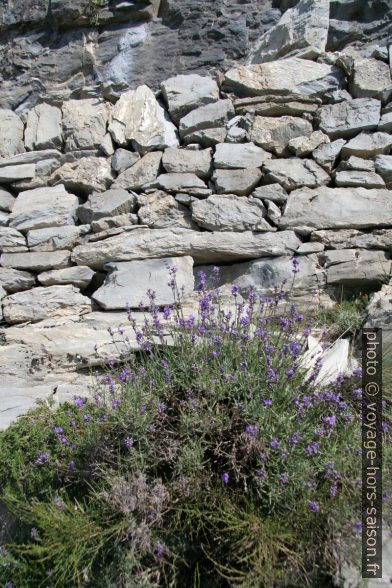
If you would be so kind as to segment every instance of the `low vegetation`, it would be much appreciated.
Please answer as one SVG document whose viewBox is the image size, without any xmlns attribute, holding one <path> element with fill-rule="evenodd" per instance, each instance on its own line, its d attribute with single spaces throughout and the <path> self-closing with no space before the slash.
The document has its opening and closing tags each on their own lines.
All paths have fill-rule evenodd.
<svg viewBox="0 0 392 588">
<path fill-rule="evenodd" d="M 175 304 L 162 308 L 156 306 L 154 292 L 149 292 L 150 303 L 142 323 L 129 311 L 129 318 L 142 351 L 127 364 L 110 363 L 91 400 L 78 397 L 56 409 L 43 403 L 0 435 L 0 480 L 2 500 L 10 514 L 9 530 L 0 554 L 0 583 L 8 587 L 154 587 L 163 586 L 193 587 L 329 586 L 339 567 L 336 553 L 340 541 L 352 546 L 352 558 L 360 535 L 361 465 L 360 438 L 360 370 L 324 385 L 318 380 L 320 361 L 305 365 L 303 355 L 309 330 L 306 317 L 290 304 L 279 290 L 270 299 L 249 290 L 245 303 L 236 284 L 227 298 L 218 289 L 206 292 L 202 273 L 197 316 L 183 316 L 176 303 L 180 297 L 175 280 L 175 268 L 169 269 Z M 391 467 L 390 456 L 385 452 L 385 468 Z M 386 421 L 383 431 L 387 440 L 390 435 Z"/>
</svg>

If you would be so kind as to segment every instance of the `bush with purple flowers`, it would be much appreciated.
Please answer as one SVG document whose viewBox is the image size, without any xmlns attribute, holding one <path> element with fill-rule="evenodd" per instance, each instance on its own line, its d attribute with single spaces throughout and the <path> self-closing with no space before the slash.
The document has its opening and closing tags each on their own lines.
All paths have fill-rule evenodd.
<svg viewBox="0 0 392 588">
<path fill-rule="evenodd" d="M 68 586 L 120 587 L 196 586 L 227 587 L 317 585 L 332 577 L 336 569 L 335 549 L 328 547 L 342 535 L 355 537 L 355 523 L 360 517 L 360 412 L 359 375 L 340 375 L 325 387 L 318 380 L 320 361 L 307 368 L 302 360 L 310 330 L 304 316 L 278 292 L 268 298 L 253 290 L 243 293 L 235 284 L 228 296 L 218 289 L 206 290 L 202 273 L 197 314 L 182 311 L 173 268 L 169 276 L 174 296 L 173 306 L 157 307 L 154 292 L 148 292 L 150 303 L 143 316 L 129 311 L 129 320 L 141 349 L 128 364 L 111 364 L 98 382 L 94 400 L 77 399 L 54 410 L 44 404 L 21 419 L 0 436 L 0 483 L 3 500 L 18 522 L 7 543 L 6 555 L 0 556 L 0 581 L 18 586 Z"/>
</svg>

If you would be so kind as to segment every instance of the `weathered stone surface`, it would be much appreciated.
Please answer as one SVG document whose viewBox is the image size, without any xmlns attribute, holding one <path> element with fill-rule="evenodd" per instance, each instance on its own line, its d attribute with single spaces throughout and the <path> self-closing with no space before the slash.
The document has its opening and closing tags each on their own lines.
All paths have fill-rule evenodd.
<svg viewBox="0 0 392 588">
<path fill-rule="evenodd" d="M 370 328 L 374 327 L 383 329 L 383 344 L 388 352 L 389 347 L 392 343 L 392 281 L 388 284 L 383 285 L 380 291 L 374 293 L 367 308 L 367 320 L 365 327 Z M 388 581 L 386 577 L 386 582 Z"/>
<path fill-rule="evenodd" d="M 302 136 L 291 139 L 288 144 L 288 148 L 298 157 L 306 156 L 312 154 L 317 147 L 324 144 L 329 144 L 329 137 L 320 131 L 314 131 L 311 135 L 307 136 Z"/>
<path fill-rule="evenodd" d="M 296 305 L 302 300 L 306 307 L 319 305 L 320 301 L 320 290 L 325 284 L 325 273 L 318 263 L 317 256 L 301 256 L 298 260 L 300 269 L 293 284 L 292 262 L 290 256 L 281 256 L 277 257 L 267 257 L 244 263 L 239 263 L 229 266 L 222 266 L 220 270 L 218 285 L 237 283 L 244 295 L 250 286 L 266 293 L 273 292 L 275 288 L 291 290 L 291 296 L 295 301 Z M 208 266 L 199 268 L 206 273 L 208 284 L 212 276 L 212 267 Z M 331 302 L 328 296 L 321 300 L 327 305 Z M 215 287 L 211 281 L 211 286 Z"/>
<path fill-rule="evenodd" d="M 379 155 L 375 157 L 375 167 L 376 171 L 384 180 L 388 188 L 392 188 L 392 155 Z"/>
<path fill-rule="evenodd" d="M 66 286 L 51 286 L 47 288 L 38 287 L 28 291 L 16 293 L 7 297 L 3 301 L 3 308 L 4 318 L 7 323 L 12 324 L 30 321 L 35 322 L 48 318 L 60 318 L 69 315 L 74 315 L 83 314 L 91 311 L 91 302 L 89 298 L 80 294 L 79 290 L 73 286 L 68 285 Z"/>
<path fill-rule="evenodd" d="M 136 194 L 130 193 L 121 188 L 113 188 L 104 192 L 94 193 L 90 195 L 86 203 L 78 208 L 77 213 L 79 219 L 83 224 L 88 224 L 101 218 L 117 215 L 124 213 L 129 213 L 135 211 L 136 201 Z"/>
<path fill-rule="evenodd" d="M 343 285 L 349 287 L 361 287 L 370 286 L 384 281 L 386 276 L 390 275 L 392 267 L 391 262 L 385 252 L 348 249 L 340 251 L 333 250 L 325 252 L 327 283 L 333 285 Z"/>
<path fill-rule="evenodd" d="M 392 131 L 392 112 L 389 112 L 382 114 L 380 121 L 377 127 L 379 131 L 391 133 Z"/>
<path fill-rule="evenodd" d="M 328 249 L 343 249 L 347 248 L 352 249 L 374 249 L 392 251 L 392 229 L 384 229 L 374 230 L 370 233 L 364 232 L 354 229 L 343 229 L 339 230 L 320 230 L 312 232 L 311 236 L 311 240 L 323 243 Z"/>
<path fill-rule="evenodd" d="M 284 12 L 279 22 L 261 37 L 252 48 L 247 62 L 253 64 L 268 62 L 286 56 L 296 56 L 308 59 L 315 59 L 325 51 L 327 41 L 329 24 L 329 0 L 300 0 L 296 6 Z"/>
<path fill-rule="evenodd" d="M 334 177 L 336 186 L 343 187 L 362 187 L 371 189 L 372 188 L 385 188 L 385 183 L 381 176 L 373 172 L 363 171 L 351 170 L 349 171 L 338 171 Z"/>
<path fill-rule="evenodd" d="M 20 165 L 37 163 L 47 160 L 56 160 L 60 161 L 63 156 L 61 152 L 56 149 L 43 149 L 43 150 L 20 153 L 11 157 L 3 158 L 0 159 L 0 168 L 10 165 Z"/>
<path fill-rule="evenodd" d="M 349 101 L 345 101 L 334 104 L 323 105 L 318 112 L 318 120 L 320 129 L 326 133 L 331 139 L 344 138 L 349 138 L 361 131 L 370 131 L 376 129 L 380 119 L 381 101 L 369 98 L 359 98 Z"/>
<path fill-rule="evenodd" d="M 35 175 L 35 164 L 25 164 L 23 165 L 13 165 L 0 168 L 0 182 L 8 184 L 20 180 L 32 179 Z"/>
<path fill-rule="evenodd" d="M 31 274 L 27 272 L 18 270 L 12 268 L 4 267 L 0 267 L 0 284 L 7 292 L 12 293 L 28 289 L 34 286 L 35 282 L 35 277 Z"/>
<path fill-rule="evenodd" d="M 279 219 L 281 218 L 281 214 L 282 214 L 279 208 L 274 202 L 270 200 L 266 200 L 267 211 L 266 215 L 268 219 L 274 223 L 278 223 Z"/>
<path fill-rule="evenodd" d="M 0 431 L 4 430 L 20 416 L 24 415 L 30 410 L 36 407 L 36 403 L 39 399 L 43 401 L 49 399 L 53 394 L 53 385 L 39 385 L 26 387 L 13 385 L 0 386 L 0 402 L 1 406 L 0 413 Z M 12 352 L 12 347 L 10 351 Z"/>
<path fill-rule="evenodd" d="M 111 136 L 109 132 L 107 132 L 104 136 L 99 146 L 100 151 L 105 155 L 109 157 L 114 154 L 114 149 L 113 142 Z"/>
<path fill-rule="evenodd" d="M 143 186 L 152 182 L 156 179 L 158 175 L 162 157 L 162 152 L 151 152 L 153 153 L 148 153 L 134 164 L 119 175 L 113 184 L 113 188 L 121 188 L 129 190 L 140 190 Z"/>
<path fill-rule="evenodd" d="M 285 210 L 280 222 L 280 228 L 301 228 L 305 232 L 309 232 L 313 229 L 336 228 L 357 228 L 386 227 L 392 225 L 392 201 L 389 190 L 378 189 L 368 190 L 364 188 L 331 188 L 323 186 L 315 189 L 303 188 L 290 193 Z"/>
<path fill-rule="evenodd" d="M 285 116 L 278 118 L 273 118 L 256 116 L 253 127 L 250 133 L 251 141 L 263 148 L 272 151 L 278 155 L 283 155 L 290 141 L 296 137 L 309 136 L 313 130 L 311 123 L 298 117 Z"/>
<path fill-rule="evenodd" d="M 101 242 L 78 246 L 74 249 L 73 258 L 76 263 L 94 268 L 99 268 L 109 261 L 128 261 L 138 259 L 191 255 L 196 262 L 203 263 L 214 263 L 220 261 L 231 261 L 266 256 L 288 255 L 298 247 L 301 241 L 293 231 L 286 231 L 255 234 L 251 232 L 236 233 L 226 232 L 198 232 L 177 228 L 175 229 L 138 229 L 129 233 L 109 238 Z"/>
<path fill-rule="evenodd" d="M 4 189 L 0 189 L 0 211 L 7 212 L 11 212 L 15 201 L 15 197 L 10 193 Z"/>
<path fill-rule="evenodd" d="M 59 185 L 55 187 L 39 188 L 32 190 L 27 190 L 19 194 L 15 201 L 12 212 L 9 218 L 9 225 L 21 231 L 26 231 L 41 228 L 75 224 L 76 210 L 78 204 L 78 200 L 76 196 L 68 193 L 65 189 L 64 185 Z"/>
<path fill-rule="evenodd" d="M 353 61 L 353 69 L 350 90 L 354 98 L 375 98 L 380 100 L 385 103 L 389 100 L 392 94 L 392 86 L 391 73 L 388 64 L 382 62 L 376 59 L 368 58 L 357 59 Z"/>
<path fill-rule="evenodd" d="M 235 110 L 239 114 L 251 114 L 265 116 L 302 116 L 305 114 L 314 114 L 321 103 L 321 99 L 317 97 L 309 97 L 290 94 L 285 96 L 273 95 L 265 95 L 246 98 L 239 98 L 234 101 Z"/>
<path fill-rule="evenodd" d="M 219 100 L 213 103 L 202 106 L 190 112 L 182 118 L 179 123 L 179 128 L 181 137 L 185 137 L 186 135 L 210 128 L 224 126 L 229 119 L 235 114 L 234 107 L 231 101 L 227 99 L 225 100 Z"/>
<path fill-rule="evenodd" d="M 271 158 L 271 154 L 265 151 L 253 143 L 245 143 L 235 144 L 224 143 L 216 145 L 214 160 L 214 164 L 215 168 L 228 169 L 253 168 L 262 167 L 266 160 Z"/>
<path fill-rule="evenodd" d="M 84 266 L 76 266 L 67 268 L 48 271 L 41 273 L 37 276 L 38 282 L 44 286 L 63 285 L 71 284 L 78 288 L 83 289 L 89 285 L 94 275 L 94 271 L 88 267 Z"/>
<path fill-rule="evenodd" d="M 227 129 L 224 127 L 216 127 L 202 130 L 191 133 L 187 135 L 183 139 L 186 145 L 195 143 L 200 145 L 204 147 L 212 147 L 217 144 L 224 142 L 227 136 Z"/>
<path fill-rule="evenodd" d="M 322 145 L 316 148 L 312 155 L 316 162 L 327 171 L 331 171 L 334 166 L 336 160 L 340 153 L 342 148 L 346 142 L 344 139 L 338 139 L 332 142 Z"/>
<path fill-rule="evenodd" d="M 110 163 L 110 161 L 103 157 L 83 157 L 73 162 L 65 163 L 63 166 L 56 170 L 49 180 L 50 185 L 63 184 L 67 189 L 75 191 L 82 194 L 87 195 L 95 191 L 104 191 L 109 188 L 113 180 Z"/>
<path fill-rule="evenodd" d="M 206 199 L 193 202 L 191 207 L 192 211 L 192 217 L 200 227 L 213 231 L 269 231 L 273 228 L 264 220 L 265 212 L 265 208 L 259 200 L 255 199 L 242 198 L 234 195 L 212 195 Z"/>
<path fill-rule="evenodd" d="M 93 298 L 99 305 L 108 310 L 125 308 L 127 303 L 130 307 L 137 308 L 141 301 L 148 306 L 149 302 L 146 292 L 150 289 L 156 293 L 155 303 L 159 305 L 172 304 L 174 300 L 173 293 L 169 283 L 169 268 L 175 266 L 177 270 L 176 279 L 179 290 L 183 288 L 185 296 L 194 289 L 193 264 L 193 259 L 187 255 L 183 257 L 156 259 L 115 263 L 110 263 L 105 266 L 109 272 L 102 287 L 93 294 Z"/>
<path fill-rule="evenodd" d="M 342 160 L 339 165 L 336 171 L 342 171 L 353 170 L 373 172 L 375 171 L 375 166 L 374 161 L 367 159 L 360 158 L 356 156 L 351 156 L 346 160 Z"/>
<path fill-rule="evenodd" d="M 131 225 L 136 225 L 138 222 L 138 218 L 136 214 L 123 214 L 110 217 L 105 217 L 97 221 L 92 221 L 91 228 L 94 233 L 97 233 L 101 231 L 105 231 L 109 229 L 121 227 Z"/>
<path fill-rule="evenodd" d="M 194 74 L 188 75 L 178 75 L 162 82 L 161 89 L 171 117 L 176 123 L 192 110 L 219 100 L 219 87 L 213 79 Z"/>
<path fill-rule="evenodd" d="M 89 232 L 90 227 L 86 225 L 81 225 L 77 226 L 71 225 L 67 225 L 59 227 L 49 227 L 40 229 L 30 230 L 27 234 L 27 242 L 31 251 L 44 251 L 67 250 L 71 250 L 82 241 L 82 237 Z"/>
<path fill-rule="evenodd" d="M 328 184 L 330 180 L 330 176 L 319 166 L 312 159 L 303 159 L 293 158 L 291 159 L 274 159 L 266 162 L 264 166 L 264 171 L 266 172 L 265 181 L 273 183 L 278 182 L 288 191 L 305 186 L 312 187 Z"/>
<path fill-rule="evenodd" d="M 342 156 L 347 157 L 353 155 L 364 158 L 370 158 L 376 155 L 389 153 L 392 146 L 392 136 L 386 133 L 380 132 L 370 134 L 366 133 L 361 133 L 344 145 L 342 149 Z"/>
<path fill-rule="evenodd" d="M 204 181 L 193 173 L 169 173 L 160 175 L 155 181 L 145 185 L 146 188 L 157 189 L 172 193 L 184 192 L 196 196 L 207 196 L 212 192 L 207 187 Z"/>
<path fill-rule="evenodd" d="M 303 59 L 295 58 L 289 58 L 272 62 L 247 66 L 237 66 L 226 72 L 224 80 L 224 88 L 242 97 L 248 97 L 272 94 L 282 95 L 293 94 L 309 96 L 316 96 L 340 88 L 344 81 L 344 73 L 336 67 L 321 63 L 317 63 Z"/>
<path fill-rule="evenodd" d="M 8 225 L 8 221 L 9 215 L 2 212 L 0 212 L 0 226 L 6 226 Z"/>
<path fill-rule="evenodd" d="M 126 232 L 136 230 L 142 228 L 147 228 L 146 225 L 131 224 L 123 225 L 119 227 L 114 227 L 104 230 L 100 232 L 96 232 L 87 236 L 85 242 L 89 242 L 100 241 L 114 235 L 119 235 Z"/>
<path fill-rule="evenodd" d="M 70 257 L 70 251 L 62 250 L 58 250 L 53 252 L 34 252 L 12 253 L 4 253 L 1 255 L 0 262 L 3 267 L 15 268 L 16 269 L 36 271 L 43 271 L 53 269 L 58 269 L 66 267 L 69 265 Z"/>
<path fill-rule="evenodd" d="M 115 172 L 120 173 L 124 171 L 130 167 L 134 164 L 140 159 L 140 153 L 130 151 L 122 148 L 118 148 L 115 152 L 111 160 L 111 166 Z"/>
<path fill-rule="evenodd" d="M 24 141 L 27 150 L 31 151 L 43 149 L 54 149 L 61 148 L 62 144 L 62 115 L 60 109 L 49 104 L 39 104 L 28 112 L 27 117 Z"/>
<path fill-rule="evenodd" d="M 235 194 L 239 196 L 244 196 L 249 195 L 259 182 L 262 176 L 262 171 L 258 168 L 249 168 L 245 169 L 216 169 L 213 174 L 212 178 L 215 183 L 217 194 Z"/>
<path fill-rule="evenodd" d="M 226 127 L 228 130 L 226 138 L 226 142 L 234 144 L 241 143 L 247 141 L 248 136 L 248 132 L 252 125 L 252 116 L 248 114 L 244 116 L 236 116 L 228 121 Z"/>
<path fill-rule="evenodd" d="M 67 151 L 95 149 L 100 146 L 105 136 L 109 114 L 109 104 L 98 99 L 92 98 L 93 99 L 73 100 L 67 100 L 62 106 L 65 147 Z"/>
<path fill-rule="evenodd" d="M 18 115 L 11 110 L 5 109 L 0 109 L 0 126 L 1 130 L 0 145 L 0 157 L 8 158 L 25 151 L 23 139 L 24 127 L 22 122 Z"/>
<path fill-rule="evenodd" d="M 132 145 L 139 153 L 145 153 L 152 150 L 178 146 L 178 141 L 176 129 L 161 105 L 157 101 L 152 91 L 145 84 L 134 90 L 130 90 L 122 95 L 113 108 L 109 129 L 113 139 L 116 143 L 122 146 Z"/>
<path fill-rule="evenodd" d="M 18 250 L 18 248 L 26 246 L 26 240 L 24 236 L 20 232 L 13 228 L 9 227 L 0 227 L 0 251 L 6 251 L 10 252 L 12 248 L 13 249 Z"/>
<path fill-rule="evenodd" d="M 297 255 L 306 255 L 323 252 L 325 248 L 323 243 L 315 242 L 306 242 L 308 243 L 303 243 L 300 245 L 296 251 Z"/>
<path fill-rule="evenodd" d="M 199 150 L 169 148 L 163 153 L 162 164 L 166 172 L 171 173 L 193 173 L 203 179 L 207 178 L 211 175 L 212 169 L 212 152 L 211 148 Z"/>
<path fill-rule="evenodd" d="M 175 227 L 180 227 L 192 229 L 198 229 L 197 225 L 192 221 L 192 217 L 189 209 L 176 201 L 174 197 L 164 192 L 157 191 L 150 194 L 146 194 L 139 196 L 138 201 L 140 205 L 138 216 L 141 224 L 145 225 L 151 228 L 159 229 Z"/>
<path fill-rule="evenodd" d="M 251 197 L 265 200 L 269 200 L 278 203 L 283 203 L 287 201 L 288 194 L 284 188 L 280 184 L 276 183 L 277 184 L 270 184 L 265 186 L 261 186 L 257 188 L 252 192 Z"/>
</svg>

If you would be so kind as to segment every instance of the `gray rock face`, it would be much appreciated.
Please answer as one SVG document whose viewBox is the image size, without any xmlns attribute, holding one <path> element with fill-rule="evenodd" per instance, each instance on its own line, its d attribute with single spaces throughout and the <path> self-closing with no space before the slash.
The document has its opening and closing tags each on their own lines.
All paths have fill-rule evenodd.
<svg viewBox="0 0 392 588">
<path fill-rule="evenodd" d="M 110 163 L 105 157 L 83 157 L 73 162 L 65 163 L 63 166 L 56 170 L 49 180 L 50 185 L 62 184 L 68 189 L 84 195 L 87 195 L 95 191 L 99 192 L 104 191 L 109 188 L 113 180 Z"/>
<path fill-rule="evenodd" d="M 310 155 L 321 145 L 325 144 L 329 144 L 330 140 L 325 134 L 320 131 L 314 131 L 311 135 L 307 136 L 301 136 L 290 140 L 288 146 L 291 152 L 293 152 L 297 157 L 301 157 Z"/>
<path fill-rule="evenodd" d="M 48 318 L 60 318 L 69 315 L 77 315 L 86 313 L 91 311 L 91 303 L 90 299 L 80 294 L 79 290 L 73 286 L 70 285 L 66 286 L 51 286 L 47 288 L 38 287 L 28 291 L 15 293 L 3 299 L 3 308 L 4 318 L 7 323 L 13 324 L 30 321 L 35 322 Z"/>
<path fill-rule="evenodd" d="M 9 219 L 10 226 L 21 231 L 28 231 L 34 229 L 57 226 L 72 225 L 75 223 L 76 211 L 78 204 L 78 198 L 72 194 L 68 193 L 63 185 L 59 185 L 55 187 L 41 188 L 21 192 L 16 199 L 11 213 Z"/>
<path fill-rule="evenodd" d="M 169 256 L 182 256 L 191 255 L 196 263 L 213 263 L 223 261 L 231 261 L 266 256 L 288 255 L 300 245 L 301 241 L 293 231 L 284 231 L 273 233 L 254 234 L 250 232 L 237 233 L 225 232 L 199 232 L 176 228 L 177 229 L 140 229 L 127 233 L 109 238 L 104 241 L 79 246 L 74 249 L 73 260 L 79 265 L 86 265 L 93 268 L 101 268 L 105 263 L 113 261 L 129 261 L 137 259 L 160 258 Z"/>
<path fill-rule="evenodd" d="M 383 285 L 380 291 L 374 293 L 367 308 L 368 318 L 365 326 L 369 328 L 372 327 L 381 327 L 383 330 L 383 344 L 388 345 L 392 344 L 392 283 Z"/>
<path fill-rule="evenodd" d="M 249 195 L 259 182 L 262 176 L 262 171 L 258 168 L 249 168 L 245 169 L 216 169 L 213 174 L 212 178 L 215 183 L 217 194 L 234 194 L 240 196 L 245 196 Z"/>
<path fill-rule="evenodd" d="M 245 98 L 237 98 L 234 102 L 235 109 L 238 114 L 251 114 L 265 116 L 294 116 L 313 115 L 317 110 L 321 103 L 321 99 L 314 96 L 308 97 L 304 95 L 289 94 L 285 96 L 276 94 L 278 95 L 264 95 Z"/>
<path fill-rule="evenodd" d="M 158 305 L 173 304 L 174 298 L 170 283 L 169 268 L 174 266 L 177 270 L 176 277 L 177 284 L 180 290 L 184 287 L 184 296 L 194 290 L 193 261 L 190 256 L 157 259 L 116 263 L 109 263 L 106 267 L 109 271 L 103 286 L 94 293 L 93 299 L 106 310 L 117 309 L 125 309 L 127 304 L 132 308 L 137 308 L 141 302 L 148 305 L 149 301 L 146 295 L 147 290 L 151 290 L 156 293 L 155 303 Z"/>
<path fill-rule="evenodd" d="M 191 206 L 192 210 L 192 217 L 200 227 L 213 231 L 269 231 L 273 228 L 264 220 L 265 212 L 265 208 L 259 200 L 255 199 L 242 198 L 234 195 L 212 195 L 206 199 L 193 202 Z"/>
<path fill-rule="evenodd" d="M 353 68 L 353 72 L 351 84 L 351 94 L 356 98 L 375 98 L 380 100 L 385 103 L 389 100 L 392 94 L 392 86 L 391 73 L 388 64 L 376 59 L 366 58 L 354 59 Z"/>
<path fill-rule="evenodd" d="M 250 53 L 248 60 L 251 64 L 268 62 L 285 56 L 294 55 L 309 59 L 315 59 L 325 51 L 327 41 L 329 24 L 329 0 L 300 0 L 296 6 L 286 11 L 282 16 L 278 23 L 262 36 L 255 44 Z"/>
<path fill-rule="evenodd" d="M 326 172 L 311 159 L 300 159 L 295 158 L 291 159 L 274 159 L 265 163 L 264 170 L 266 173 L 265 180 L 272 183 L 278 182 L 288 191 L 305 186 L 310 187 L 320 186 L 329 183 L 330 177 Z"/>
<path fill-rule="evenodd" d="M 171 117 L 176 123 L 192 110 L 219 100 L 219 88 L 215 81 L 210 78 L 201 76 L 196 74 L 178 75 L 162 82 L 161 89 Z"/>
<path fill-rule="evenodd" d="M 360 98 L 349 101 L 345 101 L 333 104 L 322 106 L 318 112 L 319 127 L 324 132 L 332 139 L 343 138 L 349 138 L 361 131 L 370 131 L 376 129 L 380 119 L 380 113 L 381 105 L 380 100 L 363 98 Z"/>
<path fill-rule="evenodd" d="M 145 153 L 152 150 L 178 146 L 178 140 L 175 126 L 170 121 L 161 105 L 157 101 L 151 89 L 144 85 L 123 94 L 113 108 L 109 129 L 113 139 L 116 143 L 122 146 L 132 145 L 139 153 Z"/>
<path fill-rule="evenodd" d="M 251 194 L 253 198 L 257 198 L 263 200 L 269 200 L 278 203 L 283 203 L 287 201 L 288 195 L 286 191 L 281 185 L 276 183 L 256 188 Z"/>
<path fill-rule="evenodd" d="M 345 249 L 341 251 L 330 251 L 325 254 L 326 262 L 326 267 L 327 283 L 331 285 L 343 285 L 349 287 L 363 287 L 381 283 L 390 275 L 392 267 L 391 262 L 385 252 L 349 249 Z"/>
<path fill-rule="evenodd" d="M 153 193 L 139 196 L 138 201 L 140 205 L 138 216 L 141 224 L 145 225 L 151 228 L 159 229 L 175 227 L 180 227 L 192 229 L 197 229 L 197 225 L 192 220 L 191 214 L 188 208 L 177 202 L 174 197 L 163 192 L 158 191 Z"/>
<path fill-rule="evenodd" d="M 232 144 L 226 143 L 217 144 L 216 146 L 214 158 L 214 164 L 215 168 L 229 169 L 252 168 L 262 167 L 266 160 L 271 158 L 271 154 L 252 143 Z"/>
<path fill-rule="evenodd" d="M 0 157 L 8 158 L 25 151 L 23 139 L 24 127 L 22 122 L 18 115 L 11 110 L 7 109 L 0 109 L 0 126 L 1 130 L 0 145 Z"/>
<path fill-rule="evenodd" d="M 109 114 L 109 105 L 102 101 L 92 98 L 93 99 L 71 100 L 65 102 L 62 106 L 65 147 L 67 151 L 95 149 L 100 146 L 105 136 Z"/>
<path fill-rule="evenodd" d="M 37 277 L 39 283 L 45 286 L 62 285 L 66 285 L 70 284 L 80 289 L 86 288 L 90 283 L 94 275 L 94 271 L 87 267 L 79 266 L 48 271 L 40 273 Z"/>
<path fill-rule="evenodd" d="M 392 146 L 392 136 L 386 133 L 380 132 L 369 134 L 361 133 L 344 145 L 342 149 L 342 156 L 347 157 L 352 155 L 364 158 L 370 158 L 376 155 L 389 153 Z"/>
<path fill-rule="evenodd" d="M 118 148 L 115 152 L 111 160 L 112 169 L 118 173 L 121 173 L 134 164 L 140 159 L 140 154 L 135 152 L 130 151 L 122 148 Z"/>
<path fill-rule="evenodd" d="M 40 104 L 28 111 L 24 141 L 27 150 L 31 151 L 43 149 L 54 149 L 61 148 L 62 144 L 62 117 L 61 110 L 54 106 L 47 104 Z"/>
<path fill-rule="evenodd" d="M 161 164 L 162 154 L 161 152 L 152 152 L 147 154 L 119 175 L 113 184 L 113 188 L 117 189 L 120 188 L 130 190 L 140 190 L 143 186 L 152 182 L 157 178 Z"/>
<path fill-rule="evenodd" d="M 207 178 L 211 175 L 212 169 L 212 152 L 211 148 L 200 150 L 180 149 L 170 148 L 165 150 L 162 160 L 162 164 L 166 172 L 171 173 L 193 173 L 203 179 Z"/>
<path fill-rule="evenodd" d="M 8 184 L 15 181 L 24 180 L 29 180 L 34 178 L 36 168 L 35 164 L 25 164 L 21 165 L 13 165 L 2 167 L 0 169 L 0 182 Z"/>
<path fill-rule="evenodd" d="M 291 140 L 297 137 L 310 136 L 313 130 L 311 123 L 298 117 L 282 116 L 284 117 L 275 118 L 256 116 L 250 135 L 251 140 L 262 148 L 273 152 L 278 155 L 284 155 Z"/>
<path fill-rule="evenodd" d="M 234 108 L 231 100 L 225 99 L 227 100 L 219 100 L 213 103 L 202 106 L 190 112 L 182 118 L 179 123 L 179 128 L 181 137 L 206 129 L 215 127 L 224 126 L 229 119 L 235 114 Z"/>
<path fill-rule="evenodd" d="M 64 225 L 66 226 L 42 228 L 31 230 L 27 233 L 27 243 L 31 251 L 42 251 L 71 250 L 77 245 L 81 243 L 83 235 L 89 232 L 89 227 L 86 225 L 72 226 L 74 225 Z"/>
<path fill-rule="evenodd" d="M 224 80 L 224 88 L 228 91 L 234 92 L 237 96 L 244 97 L 259 96 L 271 94 L 284 95 L 292 94 L 310 96 L 316 96 L 342 87 L 344 80 L 343 72 L 337 68 L 323 63 L 318 63 L 298 58 L 288 58 L 272 62 L 247 66 L 237 66 L 226 72 Z"/>
<path fill-rule="evenodd" d="M 227 135 L 227 129 L 223 127 L 217 127 L 215 128 L 206 129 L 194 132 L 189 134 L 184 137 L 184 141 L 186 145 L 191 144 L 199 144 L 204 147 L 212 147 L 219 143 L 225 142 Z"/>
<path fill-rule="evenodd" d="M 207 196 L 212 192 L 207 187 L 204 181 L 193 173 L 169 173 L 160 175 L 156 180 L 144 186 L 150 189 L 154 189 L 166 191 L 170 193 L 176 193 L 183 192 L 200 197 Z"/>
<path fill-rule="evenodd" d="M 344 139 L 338 139 L 330 143 L 324 144 L 316 148 L 312 155 L 316 162 L 327 171 L 331 171 L 334 166 L 335 162 L 341 151 L 346 142 Z"/>
<path fill-rule="evenodd" d="M 384 229 L 374 230 L 370 233 L 363 232 L 355 229 L 341 229 L 339 230 L 319 230 L 312 232 L 311 237 L 312 241 L 324 243 L 328 249 L 374 249 L 392 251 L 392 229 Z"/>
<path fill-rule="evenodd" d="M 12 293 L 29 289 L 34 286 L 35 282 L 35 277 L 31 274 L 27 272 L 18 270 L 12 268 L 4 267 L 0 267 L 0 283 L 5 290 L 9 293 Z"/>
<path fill-rule="evenodd" d="M 122 214 L 111 217 L 105 217 L 97 221 L 92 221 L 91 228 L 94 233 L 97 233 L 101 231 L 105 231 L 110 229 L 132 225 L 136 225 L 138 222 L 138 218 L 136 214 Z"/>
<path fill-rule="evenodd" d="M 308 188 L 299 189 L 290 193 L 285 210 L 280 222 L 280 228 L 301 228 L 306 232 L 310 232 L 314 229 L 339 228 L 355 228 L 386 227 L 392 225 L 392 200 L 388 190 L 368 190 L 364 188 L 331 188 L 323 186 L 313 190 Z"/>
<path fill-rule="evenodd" d="M 371 189 L 372 188 L 385 188 L 385 183 L 381 176 L 373 172 L 351 170 L 349 171 L 340 171 L 335 174 L 335 182 L 336 186 L 343 187 L 362 187 Z"/>
<path fill-rule="evenodd" d="M 26 240 L 24 236 L 18 231 L 10 227 L 0 227 L 0 252 L 10 252 L 13 250 L 17 251 L 20 247 L 25 248 L 26 246 Z"/>
<path fill-rule="evenodd" d="M 378 127 L 377 127 L 379 131 L 390 133 L 392 130 L 392 112 L 389 112 L 382 114 Z"/>
<path fill-rule="evenodd" d="M 5 212 L 11 212 L 14 204 L 15 200 L 14 196 L 6 190 L 0 189 L 0 211 Z"/>
<path fill-rule="evenodd" d="M 93 221 L 102 218 L 117 215 L 124 213 L 129 213 L 135 211 L 136 199 L 136 195 L 128 192 L 126 190 L 119 188 L 114 188 L 105 192 L 95 193 L 90 195 L 86 203 L 77 209 L 77 214 L 80 221 L 85 224 L 89 224 Z"/>
<path fill-rule="evenodd" d="M 384 179 L 386 185 L 390 190 L 392 187 L 392 155 L 379 155 L 375 157 L 375 168 L 378 174 Z"/>
<path fill-rule="evenodd" d="M 34 252 L 12 253 L 4 253 L 1 255 L 0 262 L 2 266 L 11 268 L 41 272 L 52 269 L 59 269 L 69 266 L 70 256 L 71 256 L 70 251 L 61 250 L 50 252 Z"/>
</svg>

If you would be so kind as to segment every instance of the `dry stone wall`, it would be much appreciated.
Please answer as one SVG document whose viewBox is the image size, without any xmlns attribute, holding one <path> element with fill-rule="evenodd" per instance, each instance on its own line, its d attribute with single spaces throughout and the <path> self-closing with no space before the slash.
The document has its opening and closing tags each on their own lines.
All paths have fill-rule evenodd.
<svg viewBox="0 0 392 588">
<path fill-rule="evenodd" d="M 342 291 L 380 291 L 370 310 L 370 321 L 381 315 L 386 327 L 390 326 L 390 285 L 392 242 L 392 95 L 391 64 L 387 46 L 361 50 L 351 47 L 339 52 L 326 52 L 325 0 L 303 0 L 275 26 L 283 35 L 278 52 L 266 33 L 255 47 L 248 64 L 236 64 L 221 75 L 179 74 L 163 80 L 158 90 L 144 83 L 109 99 L 99 96 L 53 101 L 43 99 L 27 109 L 0 109 L 0 306 L 1 310 L 0 381 L 1 414 L 0 427 L 39 398 L 55 392 L 58 399 L 87 390 L 89 369 L 103 365 L 110 358 L 123 359 L 129 337 L 131 350 L 139 348 L 127 320 L 126 305 L 136 310 L 148 287 L 156 291 L 158 305 L 170 303 L 166 267 L 176 265 L 186 308 L 194 309 L 198 270 L 203 269 L 209 282 L 214 264 L 221 267 L 220 286 L 235 282 L 244 290 L 251 285 L 265 292 L 292 280 L 292 255 L 298 257 L 300 270 L 292 291 L 298 306 L 332 305 Z M 303 9 L 321 11 L 321 19 L 303 19 Z M 121 324 L 120 332 L 109 333 Z"/>
</svg>

